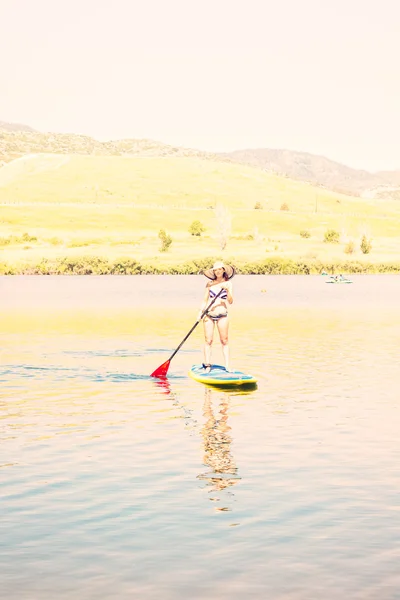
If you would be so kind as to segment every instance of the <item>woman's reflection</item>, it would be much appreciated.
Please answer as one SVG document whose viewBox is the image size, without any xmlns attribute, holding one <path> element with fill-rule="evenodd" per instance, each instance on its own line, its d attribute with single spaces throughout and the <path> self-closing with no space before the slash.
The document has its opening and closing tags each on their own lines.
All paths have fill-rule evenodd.
<svg viewBox="0 0 400 600">
<path fill-rule="evenodd" d="M 211 472 L 205 473 L 197 477 L 208 482 L 209 492 L 220 492 L 236 484 L 240 478 L 237 474 L 237 468 L 231 452 L 231 446 L 232 438 L 230 434 L 231 428 L 228 424 L 228 415 L 230 400 L 229 395 L 223 392 L 216 392 L 206 387 L 203 414 L 206 419 L 205 423 L 202 429 L 202 435 L 204 447 L 204 464 L 211 468 Z M 214 409 L 212 401 L 213 395 L 218 396 L 219 406 Z M 220 497 L 210 496 L 211 501 L 219 501 Z M 231 510 L 227 507 L 221 507 L 216 510 Z M 232 491 L 227 491 L 228 495 L 233 496 Z"/>
</svg>

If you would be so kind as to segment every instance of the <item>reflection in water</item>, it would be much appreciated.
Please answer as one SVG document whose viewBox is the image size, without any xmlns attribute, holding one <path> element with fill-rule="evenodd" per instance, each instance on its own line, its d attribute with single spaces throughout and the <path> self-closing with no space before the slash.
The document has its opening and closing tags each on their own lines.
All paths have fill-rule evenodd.
<svg viewBox="0 0 400 600">
<path fill-rule="evenodd" d="M 204 446 L 204 464 L 209 466 L 212 471 L 199 475 L 197 478 L 208 481 L 209 492 L 221 492 L 236 484 L 240 478 L 237 474 L 237 469 L 236 464 L 231 452 L 231 446 L 232 438 L 230 434 L 231 428 L 228 424 L 228 415 L 230 398 L 229 395 L 223 392 L 216 392 L 206 387 L 203 414 L 207 418 L 202 429 L 202 434 Z M 219 404 L 216 411 L 213 406 L 212 399 L 212 394 L 219 395 Z M 222 511 L 231 510 L 228 506 L 220 507 L 216 510 Z M 209 500 L 216 501 L 220 501 L 220 496 L 212 496 Z M 227 495 L 232 497 L 233 493 L 230 491 L 226 491 Z"/>
<path fill-rule="evenodd" d="M 159 388 L 162 393 L 167 395 L 171 394 L 171 386 L 169 381 L 167 377 L 163 378 L 154 378 L 154 382 L 157 387 Z"/>
<path fill-rule="evenodd" d="M 204 455 L 203 462 L 212 470 L 198 475 L 198 479 L 206 481 L 206 486 L 210 494 L 210 500 L 214 502 L 221 502 L 220 493 L 225 490 L 225 502 L 229 504 L 228 499 L 233 500 L 233 493 L 228 489 L 241 479 L 237 474 L 237 467 L 231 452 L 231 446 L 232 438 L 230 434 L 231 428 L 228 423 L 230 397 L 226 392 L 213 390 L 205 387 L 203 413 L 205 420 L 201 433 L 203 439 Z M 198 423 L 190 409 L 181 403 L 171 387 L 168 378 L 158 378 L 153 380 L 157 388 L 164 394 L 168 395 L 173 401 L 173 407 L 178 408 L 185 423 L 185 428 L 192 431 L 197 429 Z M 219 506 L 216 511 L 230 511 L 230 506 Z M 213 398 L 218 400 L 218 407 L 213 407 Z"/>
<path fill-rule="evenodd" d="M 191 430 L 195 429 L 198 425 L 197 421 L 193 414 L 193 411 L 179 401 L 178 396 L 171 387 L 171 384 L 168 377 L 162 378 L 154 378 L 152 377 L 150 378 L 158 390 L 163 394 L 168 395 L 172 401 L 173 399 L 173 406 L 179 410 L 180 414 L 180 418 L 184 419 L 186 429 Z"/>
</svg>

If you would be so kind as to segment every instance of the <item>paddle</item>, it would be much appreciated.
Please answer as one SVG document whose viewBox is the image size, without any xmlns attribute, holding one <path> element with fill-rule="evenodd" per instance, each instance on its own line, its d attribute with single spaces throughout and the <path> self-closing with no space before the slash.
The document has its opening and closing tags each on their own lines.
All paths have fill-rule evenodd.
<svg viewBox="0 0 400 600">
<path fill-rule="evenodd" d="M 193 326 L 179 345 L 167 361 L 157 368 L 151 375 L 153 377 L 163 378 L 166 377 L 169 368 L 170 362 L 175 355 L 179 350 L 184 343 L 203 318 L 210 308 L 214 303 L 222 292 L 224 288 L 222 288 L 218 294 L 214 298 L 202 313 L 200 317 Z"/>
</svg>

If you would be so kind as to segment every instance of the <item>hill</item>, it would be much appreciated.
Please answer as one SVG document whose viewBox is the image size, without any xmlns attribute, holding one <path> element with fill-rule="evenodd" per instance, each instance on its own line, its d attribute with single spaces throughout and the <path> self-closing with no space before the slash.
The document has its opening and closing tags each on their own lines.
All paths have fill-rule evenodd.
<svg viewBox="0 0 400 600">
<path fill-rule="evenodd" d="M 1 121 L 0 122 L 0 130 L 7 131 L 24 132 L 22 131 L 34 132 L 35 130 L 29 126 L 28 126 L 24 124 L 16 123 L 12 123 Z"/>
<path fill-rule="evenodd" d="M 40 133 L 27 126 L 0 122 L 0 165 L 30 154 L 73 154 L 107 156 L 168 157 L 191 157 L 215 161 L 241 164 L 296 180 L 311 183 L 337 192 L 369 198 L 386 199 L 398 199 L 400 192 L 400 171 L 384 171 L 375 173 L 354 169 L 324 157 L 308 153 L 274 149 L 255 149 L 239 150 L 228 153 L 212 153 L 189 148 L 183 148 L 148 139 L 125 139 L 102 142 L 88 136 L 73 134 Z"/>
<path fill-rule="evenodd" d="M 46 133 L 38 132 L 24 126 L 19 127 L 18 125 L 3 127 L 0 121 L 0 163 L 7 163 L 18 158 L 31 154 L 69 154 L 111 156 L 120 156 L 124 155 L 146 157 L 157 157 L 172 156 L 179 157 L 194 156 L 202 158 L 216 158 L 214 154 L 192 149 L 178 147 L 147 139 L 126 139 L 106 141 L 102 142 L 91 137 L 77 134 L 53 133 Z"/>
<path fill-rule="evenodd" d="M 137 156 L 127 155 L 119 156 L 64 154 L 30 154 L 4 165 L 0 171 L 0 202 L 33 204 L 38 203 L 128 204 L 145 207 L 178 207 L 190 209 L 214 209 L 219 202 L 232 208 L 253 209 L 256 203 L 268 210 L 280 210 L 282 203 L 294 204 L 303 211 L 315 211 L 316 200 L 319 211 L 342 212 L 341 195 L 244 165 L 203 159 L 196 156 Z M 347 198 L 354 211 L 368 205 L 351 198 Z"/>
<path fill-rule="evenodd" d="M 384 175 L 374 174 L 364 170 L 356 170 L 321 156 L 295 151 L 275 149 L 247 149 L 223 154 L 223 156 L 239 163 L 249 165 L 269 171 L 298 180 L 305 181 L 337 191 L 351 194 L 360 195 L 367 189 L 371 189 L 383 184 L 390 176 L 390 172 Z"/>
<path fill-rule="evenodd" d="M 64 154 L 37 154 L 22 157 L 0 168 L 0 272 L 26 272 L 53 272 L 50 263 L 59 265 L 68 272 L 92 272 L 90 265 L 113 261 L 121 265 L 137 260 L 148 269 L 173 269 L 184 263 L 202 260 L 209 262 L 211 257 L 224 257 L 238 264 L 255 264 L 260 261 L 295 260 L 307 262 L 317 273 L 322 264 L 331 269 L 347 259 L 360 265 L 372 260 L 377 265 L 400 259 L 398 244 L 400 232 L 400 203 L 389 200 L 385 202 L 348 196 L 244 165 L 194 157 L 147 157 Z M 172 244 L 167 252 L 161 252 L 159 233 L 162 228 L 172 237 Z M 360 242 L 363 235 L 372 240 L 372 253 L 365 256 L 361 253 Z M 200 221 L 206 231 L 200 236 L 191 235 L 189 230 L 194 221 Z M 324 236 L 330 229 L 338 233 L 337 243 L 324 243 Z"/>
</svg>

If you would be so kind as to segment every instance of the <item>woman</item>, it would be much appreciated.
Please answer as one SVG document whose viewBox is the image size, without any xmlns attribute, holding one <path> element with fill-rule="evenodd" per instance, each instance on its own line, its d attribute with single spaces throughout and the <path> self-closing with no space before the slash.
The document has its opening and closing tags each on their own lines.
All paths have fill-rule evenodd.
<svg viewBox="0 0 400 600">
<path fill-rule="evenodd" d="M 203 366 L 206 372 L 210 372 L 211 368 L 211 348 L 213 341 L 215 325 L 217 327 L 222 347 L 225 363 L 226 370 L 230 371 L 229 355 L 228 336 L 229 321 L 228 312 L 228 305 L 233 303 L 233 297 L 232 284 L 229 280 L 233 277 L 235 272 L 233 267 L 226 265 L 221 261 L 217 261 L 211 269 L 204 271 L 204 275 L 212 281 L 207 282 L 203 303 L 199 313 L 198 319 L 200 319 L 203 312 L 213 299 L 221 292 L 210 309 L 206 314 L 203 320 L 205 342 L 204 347 L 204 361 Z"/>
</svg>

